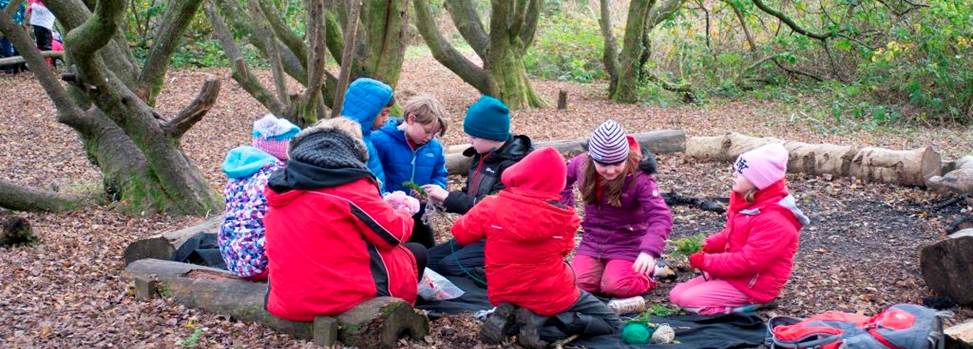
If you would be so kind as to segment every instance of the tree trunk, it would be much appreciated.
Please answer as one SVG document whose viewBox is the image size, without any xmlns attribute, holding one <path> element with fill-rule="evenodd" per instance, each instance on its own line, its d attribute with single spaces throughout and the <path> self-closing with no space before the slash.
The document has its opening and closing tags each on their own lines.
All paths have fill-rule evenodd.
<svg viewBox="0 0 973 349">
<path fill-rule="evenodd" d="M 523 60 L 526 51 L 533 41 L 544 0 L 491 0 L 490 32 L 486 33 L 471 1 L 467 0 L 459 0 L 448 2 L 446 6 L 456 27 L 483 62 L 482 67 L 476 65 L 455 49 L 442 35 L 437 28 L 426 0 L 415 0 L 415 7 L 417 18 L 416 24 L 422 36 L 436 59 L 445 66 L 482 93 L 501 99 L 511 109 L 546 106 L 544 100 L 537 95 L 530 83 Z"/>
<path fill-rule="evenodd" d="M 946 239 L 922 248 L 920 254 L 920 267 L 922 276 L 927 285 L 938 294 L 948 297 L 958 304 L 963 305 L 973 305 L 973 268 L 968 267 L 973 264 L 973 229 L 966 229 L 949 235 Z"/>
<path fill-rule="evenodd" d="M 973 156 L 965 156 L 955 162 L 955 168 L 942 176 L 934 176 L 930 178 L 927 183 L 929 187 L 937 191 L 944 192 L 952 192 L 960 194 L 973 194 Z"/>
<path fill-rule="evenodd" d="M 650 10 L 655 3 L 655 0 L 634 0 L 630 3 L 623 45 L 618 60 L 617 76 L 612 77 L 615 90 L 610 92 L 610 96 L 614 101 L 626 103 L 634 103 L 638 101 L 638 83 L 641 77 L 641 66 L 640 59 L 643 53 L 647 48 L 643 46 L 643 35 L 645 31 L 645 24 Z"/>
<path fill-rule="evenodd" d="M 384 82 L 394 87 L 398 82 L 405 53 L 408 43 L 408 15 L 409 1 L 363 0 L 360 16 L 359 37 L 357 41 L 355 63 L 352 67 L 352 77 L 358 77 L 367 76 Z"/>
<path fill-rule="evenodd" d="M 141 74 L 119 30 L 118 21 L 125 9 L 125 2 L 120 0 L 100 0 L 92 12 L 78 0 L 51 2 L 51 9 L 57 18 L 69 31 L 65 37 L 65 56 L 70 65 L 63 78 L 71 84 L 71 93 L 67 92 L 35 49 L 27 34 L 7 17 L 0 18 L 0 29 L 19 51 L 58 109 L 58 120 L 78 132 L 88 156 L 102 171 L 106 191 L 123 203 L 122 207 L 131 212 L 164 211 L 187 214 L 203 214 L 222 208 L 222 199 L 210 187 L 195 165 L 183 154 L 179 146 L 180 137 L 206 113 L 219 91 L 219 84 L 208 83 L 204 93 L 186 110 L 168 122 L 151 108 L 151 98 L 166 70 L 162 65 L 167 64 L 176 44 L 176 37 L 184 31 L 199 4 L 199 0 L 170 1 L 165 20 L 156 34 L 157 41 Z"/>
<path fill-rule="evenodd" d="M 867 182 L 878 182 L 912 186 L 925 186 L 926 180 L 940 172 L 941 163 L 939 154 L 929 147 L 911 150 L 899 151 L 870 147 L 845 146 L 828 144 L 810 144 L 798 142 L 785 142 L 779 139 L 752 137 L 736 133 L 729 133 L 723 136 L 707 137 L 691 137 L 687 142 L 687 155 L 698 160 L 728 162 L 735 161 L 740 154 L 771 142 L 783 143 L 789 152 L 788 172 L 831 177 L 855 177 Z"/>
</svg>

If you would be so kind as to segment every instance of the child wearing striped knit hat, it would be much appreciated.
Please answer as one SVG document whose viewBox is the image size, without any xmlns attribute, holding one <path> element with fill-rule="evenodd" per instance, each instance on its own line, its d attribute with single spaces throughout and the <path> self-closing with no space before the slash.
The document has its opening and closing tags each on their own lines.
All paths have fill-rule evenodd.
<svg viewBox="0 0 973 349">
<path fill-rule="evenodd" d="M 625 298 L 644 294 L 655 285 L 651 277 L 671 230 L 672 216 L 653 177 L 656 170 L 655 156 L 650 152 L 641 149 L 634 137 L 626 135 L 621 124 L 609 119 L 596 128 L 588 140 L 587 152 L 572 158 L 568 164 L 567 185 L 561 195 L 561 203 L 574 207 L 574 185 L 578 187 L 584 202 L 583 236 L 572 263 L 579 287 L 588 292 L 614 297 Z"/>
</svg>

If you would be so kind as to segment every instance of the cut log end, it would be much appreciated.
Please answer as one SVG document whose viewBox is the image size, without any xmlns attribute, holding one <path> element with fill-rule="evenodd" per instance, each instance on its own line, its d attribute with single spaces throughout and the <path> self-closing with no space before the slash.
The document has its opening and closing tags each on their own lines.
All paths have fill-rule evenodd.
<svg viewBox="0 0 973 349">
<path fill-rule="evenodd" d="M 176 250 L 170 241 L 163 237 L 160 236 L 136 241 L 127 247 L 123 253 L 123 258 L 126 265 L 130 264 L 135 261 L 148 258 L 166 260 L 171 260 Z"/>
<path fill-rule="evenodd" d="M 973 261 L 973 229 L 966 229 L 952 234 L 946 239 L 921 248 L 920 256 L 920 267 L 922 276 L 927 285 L 939 295 L 946 296 L 961 305 L 968 305 L 973 304 L 973 269 L 969 268 Z"/>
<path fill-rule="evenodd" d="M 342 343 L 346 345 L 364 348 L 392 348 L 396 346 L 399 338 L 407 335 L 413 338 L 424 338 L 428 332 L 428 321 L 426 317 L 415 310 L 412 306 L 400 299 L 385 297 L 380 297 L 365 302 L 338 317 L 339 327 L 339 337 Z"/>
</svg>

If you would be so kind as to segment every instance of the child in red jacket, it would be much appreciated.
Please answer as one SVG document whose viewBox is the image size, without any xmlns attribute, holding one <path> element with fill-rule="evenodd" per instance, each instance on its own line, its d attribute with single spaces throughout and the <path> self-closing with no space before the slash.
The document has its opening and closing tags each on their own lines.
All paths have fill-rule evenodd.
<svg viewBox="0 0 973 349">
<path fill-rule="evenodd" d="M 576 286 L 574 276 L 564 259 L 574 247 L 574 236 L 581 222 L 574 210 L 559 203 L 559 193 L 565 187 L 566 167 L 564 158 L 553 148 L 544 148 L 531 153 L 503 173 L 501 179 L 506 188 L 497 195 L 486 197 L 455 223 L 451 232 L 459 244 L 471 244 L 486 238 L 485 266 L 487 277 L 490 281 L 487 286 L 488 296 L 497 309 L 481 328 L 481 339 L 492 344 L 499 344 L 507 334 L 513 331 L 514 317 L 519 326 L 519 343 L 528 348 L 540 348 L 546 346 L 546 341 L 573 334 L 596 335 L 614 333 L 622 324 L 619 318 L 603 303 Z M 540 328 L 546 325 L 553 325 L 561 332 L 552 337 L 540 338 Z"/>
<path fill-rule="evenodd" d="M 689 256 L 691 266 L 704 272 L 702 276 L 676 286 L 670 293 L 672 303 L 684 309 L 706 315 L 726 313 L 742 310 L 744 306 L 766 303 L 777 297 L 790 276 L 794 257 L 798 249 L 799 230 L 810 221 L 796 206 L 793 196 L 789 195 L 784 177 L 788 161 L 788 151 L 779 143 L 772 143 L 742 154 L 734 165 L 735 178 L 731 194 L 726 227 L 722 231 L 706 239 L 703 250 Z"/>
</svg>

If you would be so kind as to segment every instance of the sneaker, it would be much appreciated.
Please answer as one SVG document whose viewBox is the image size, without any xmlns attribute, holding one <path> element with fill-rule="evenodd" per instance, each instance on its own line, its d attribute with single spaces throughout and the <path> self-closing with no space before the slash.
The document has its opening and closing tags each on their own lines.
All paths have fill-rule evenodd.
<svg viewBox="0 0 973 349">
<path fill-rule="evenodd" d="M 519 326 L 518 343 L 522 346 L 528 349 L 543 349 L 547 347 L 548 343 L 540 339 L 540 328 L 543 324 L 538 319 L 529 309 L 521 308 L 516 311 L 516 319 Z"/>
<path fill-rule="evenodd" d="M 513 317 L 515 310 L 515 306 L 509 303 L 501 303 L 491 315 L 483 323 L 479 334 L 482 341 L 488 344 L 497 345 L 502 343 L 504 338 L 514 324 Z"/>
</svg>

